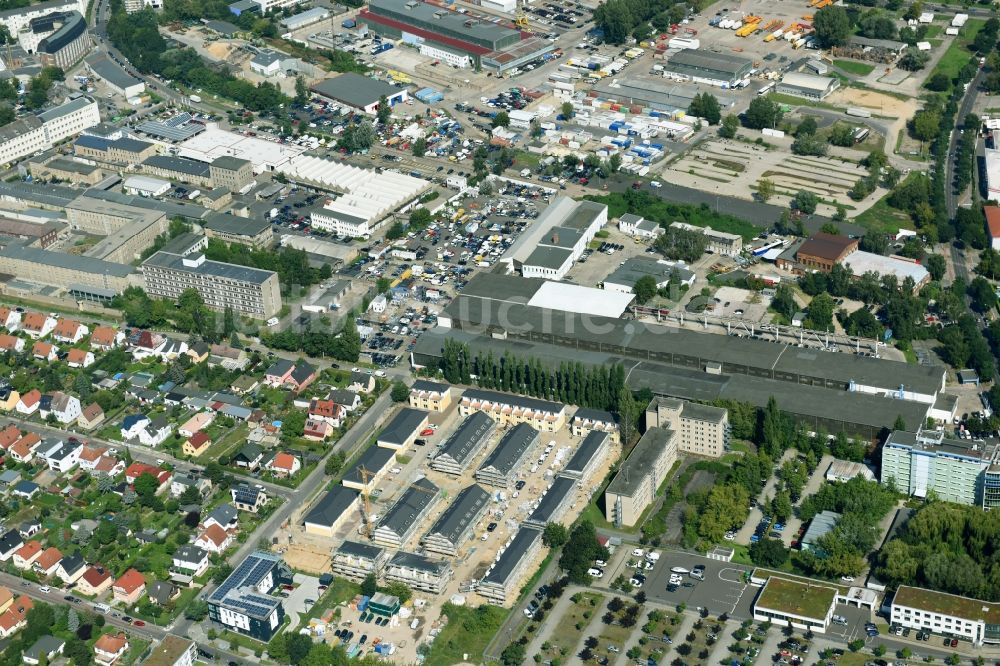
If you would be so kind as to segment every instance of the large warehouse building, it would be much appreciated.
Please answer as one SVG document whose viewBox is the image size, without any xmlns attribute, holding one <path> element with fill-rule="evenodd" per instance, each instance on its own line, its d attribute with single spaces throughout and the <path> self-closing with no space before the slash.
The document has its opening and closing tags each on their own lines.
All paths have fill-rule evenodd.
<svg viewBox="0 0 1000 666">
<path fill-rule="evenodd" d="M 784 75 L 776 88 L 777 92 L 810 99 L 821 100 L 838 88 L 840 84 L 838 78 L 800 72 L 789 72 Z"/>
<path fill-rule="evenodd" d="M 423 2 L 419 0 L 372 0 L 367 9 L 360 12 L 357 18 L 374 32 L 417 46 L 423 55 L 436 58 L 455 66 L 492 69 L 499 72 L 507 70 L 534 59 L 554 48 L 553 43 L 493 22 L 483 21 L 438 5 Z"/>
<path fill-rule="evenodd" d="M 666 71 L 692 80 L 696 82 L 723 87 L 731 87 L 748 77 L 753 65 L 751 60 L 743 57 L 697 49 L 684 49 L 669 57 L 664 66 Z"/>
<path fill-rule="evenodd" d="M 328 199 L 322 208 L 311 212 L 311 222 L 313 226 L 342 236 L 361 237 L 372 232 L 385 217 L 412 202 L 432 185 L 429 181 L 407 175 L 388 171 L 378 172 L 349 165 L 345 163 L 303 154 L 280 169 L 289 179 L 340 194 L 337 198 Z"/>
<path fill-rule="evenodd" d="M 390 107 L 407 101 L 407 90 L 373 78 L 348 71 L 333 78 L 321 80 L 312 86 L 311 90 L 322 97 L 347 106 L 354 111 L 374 115 L 378 112 L 381 98 L 385 97 Z"/>
<path fill-rule="evenodd" d="M 534 281 L 492 274 L 472 279 L 459 297 L 439 315 L 439 327 L 422 335 L 413 353 L 416 366 L 438 361 L 445 338 L 467 343 L 472 353 L 492 351 L 496 356 L 508 352 L 519 358 L 535 358 L 551 368 L 568 361 L 594 365 L 624 364 L 628 369 L 628 382 L 633 389 L 649 388 L 654 394 L 704 402 L 726 398 L 763 406 L 772 395 L 782 407 L 807 424 L 834 432 L 844 431 L 873 438 L 899 415 L 907 424 L 922 424 L 928 416 L 951 420 L 946 401 L 938 395 L 944 386 L 945 372 L 940 368 L 802 348 L 759 340 L 712 334 L 617 318 L 575 313 L 573 302 L 561 308 L 531 306 Z"/>
</svg>

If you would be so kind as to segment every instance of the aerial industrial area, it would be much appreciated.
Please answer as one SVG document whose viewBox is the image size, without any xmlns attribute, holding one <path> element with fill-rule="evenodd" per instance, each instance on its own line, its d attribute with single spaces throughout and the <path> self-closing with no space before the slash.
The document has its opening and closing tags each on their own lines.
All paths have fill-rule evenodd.
<svg viewBox="0 0 1000 666">
<path fill-rule="evenodd" d="M 1000 21 L 995 4 L 889 0 L 699 0 L 351 0 L 8 0 L 0 15 L 0 665 L 392 664 L 831 666 L 1000 663 L 1000 414 L 1000 310 L 1000 49 Z"/>
</svg>

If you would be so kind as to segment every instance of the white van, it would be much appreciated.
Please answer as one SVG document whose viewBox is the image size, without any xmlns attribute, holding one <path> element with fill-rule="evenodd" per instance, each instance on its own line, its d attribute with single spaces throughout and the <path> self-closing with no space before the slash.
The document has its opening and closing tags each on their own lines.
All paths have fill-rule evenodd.
<svg viewBox="0 0 1000 666">
<path fill-rule="evenodd" d="M 111 609 L 109 605 L 101 603 L 94 603 L 93 606 L 94 610 L 100 613 L 105 614 L 109 613 Z"/>
</svg>

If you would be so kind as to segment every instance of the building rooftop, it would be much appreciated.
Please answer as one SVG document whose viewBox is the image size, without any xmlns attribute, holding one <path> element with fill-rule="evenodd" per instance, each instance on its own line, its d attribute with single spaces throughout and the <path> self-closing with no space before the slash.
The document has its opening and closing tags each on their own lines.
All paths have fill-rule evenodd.
<svg viewBox="0 0 1000 666">
<path fill-rule="evenodd" d="M 346 72 L 333 78 L 325 79 L 313 85 L 311 89 L 320 95 L 348 105 L 355 108 L 363 108 L 379 100 L 381 96 L 389 96 L 400 93 L 403 89 L 361 74 Z"/>
<path fill-rule="evenodd" d="M 840 513 L 824 510 L 814 516 L 808 528 L 801 539 L 801 543 L 811 545 L 815 544 L 819 539 L 832 531 L 841 517 Z"/>
<path fill-rule="evenodd" d="M 608 445 L 609 434 L 598 430 L 593 430 L 588 433 L 563 469 L 563 473 L 578 474 L 582 474 L 584 470 L 590 462 L 599 452 L 603 448 Z"/>
<path fill-rule="evenodd" d="M 162 169 L 197 177 L 209 177 L 210 173 L 210 167 L 207 163 L 175 156 L 167 155 L 153 155 L 145 159 L 142 165 L 152 168 Z"/>
<path fill-rule="evenodd" d="M 902 585 L 897 590 L 892 603 L 896 605 L 914 608 L 933 613 L 975 621 L 983 621 L 988 625 L 1000 625 L 1000 604 L 993 603 L 926 589 Z"/>
<path fill-rule="evenodd" d="M 463 402 L 467 400 L 502 405 L 509 405 L 513 407 L 532 410 L 545 413 L 557 414 L 565 410 L 565 405 L 560 403 L 507 393 L 498 392 L 484 389 L 469 388 L 463 392 L 462 397 Z"/>
<path fill-rule="evenodd" d="M 389 562 L 390 566 L 398 566 L 438 575 L 444 574 L 450 567 L 447 561 L 435 560 L 413 553 L 401 550 L 396 553 Z"/>
<path fill-rule="evenodd" d="M 22 245 L 12 242 L 0 250 L 0 256 L 52 267 L 84 272 L 94 275 L 105 275 L 113 277 L 124 278 L 132 274 L 134 270 L 131 266 L 105 261 L 85 256 L 60 253 Z M 24 278 L 31 279 L 32 275 L 25 275 Z"/>
<path fill-rule="evenodd" d="M 406 407 L 400 410 L 383 429 L 377 438 L 378 441 L 396 445 L 403 445 L 427 419 L 427 412 Z"/>
<path fill-rule="evenodd" d="M 460 491 L 450 505 L 433 524 L 425 537 L 433 535 L 439 535 L 452 543 L 457 545 L 461 538 L 481 515 L 484 508 L 490 501 L 490 494 L 478 485 L 474 484 Z"/>
<path fill-rule="evenodd" d="M 397 535 L 404 535 L 423 517 L 438 497 L 440 490 L 435 484 L 425 478 L 421 478 L 409 486 L 386 513 L 379 522 L 378 529 L 387 528 Z"/>
<path fill-rule="evenodd" d="M 838 80 L 832 77 L 824 76 L 802 72 L 786 72 L 781 79 L 782 84 L 793 86 L 800 88 L 822 92 L 830 88 Z"/>
<path fill-rule="evenodd" d="M 569 283 L 545 280 L 527 302 L 530 306 L 557 310 L 570 310 L 582 314 L 617 318 L 623 315 L 633 299 L 632 295 Z"/>
<path fill-rule="evenodd" d="M 844 266 L 849 267 L 855 276 L 860 276 L 870 272 L 880 275 L 895 275 L 900 284 L 908 277 L 914 280 L 915 285 L 919 286 L 930 278 L 928 270 L 923 266 L 915 261 L 894 257 L 890 257 L 862 251 L 856 251 L 844 258 L 842 262 Z"/>
<path fill-rule="evenodd" d="M 515 581 L 509 580 L 534 544 L 542 538 L 542 531 L 536 528 L 528 526 L 522 526 L 482 579 L 482 584 L 490 584 L 505 587 Z"/>
<path fill-rule="evenodd" d="M 195 644 L 192 640 L 180 637 L 173 634 L 167 634 L 159 644 L 151 648 L 150 654 L 143 663 L 143 666 L 175 666 L 182 656 L 189 652 Z"/>
<path fill-rule="evenodd" d="M 647 429 L 626 460 L 622 462 L 614 478 L 608 486 L 606 492 L 628 497 L 631 497 L 647 474 L 655 467 L 653 463 L 661 454 L 662 449 L 666 448 L 675 433 L 667 429 L 655 427 Z"/>
<path fill-rule="evenodd" d="M 389 462 L 394 459 L 395 454 L 394 450 L 388 448 L 376 446 L 371 446 L 365 450 L 352 467 L 343 477 L 344 482 L 352 482 L 358 484 L 363 484 L 360 471 L 362 466 L 374 475 L 386 467 Z"/>
<path fill-rule="evenodd" d="M 123 90 L 138 84 L 142 84 L 142 81 L 130 75 L 118 65 L 105 56 L 96 53 L 86 58 L 86 64 L 95 75 L 104 80 L 113 86 Z"/>
<path fill-rule="evenodd" d="M 335 553 L 341 553 L 361 558 L 372 560 L 376 560 L 379 556 L 385 552 L 383 548 L 370 544 L 351 541 L 348 540 L 343 542 L 335 549 Z"/>
<path fill-rule="evenodd" d="M 825 619 L 839 592 L 836 588 L 824 585 L 813 585 L 772 575 L 768 579 L 755 602 L 755 606 L 807 618 L 821 618 Z"/>
<path fill-rule="evenodd" d="M 502 475 L 507 475 L 513 472 L 518 465 L 523 459 L 528 450 L 538 441 L 539 435 L 538 431 L 525 423 L 519 423 L 507 432 L 481 465 L 479 470 L 493 469 Z"/>
<path fill-rule="evenodd" d="M 203 255 L 195 255 L 183 256 L 159 251 L 143 262 L 142 267 L 151 266 L 179 272 L 201 275 L 209 275 L 224 279 L 254 284 L 262 284 L 277 274 L 270 271 L 213 261 L 205 259 Z"/>
<path fill-rule="evenodd" d="M 832 262 L 839 261 L 845 254 L 857 247 L 858 241 L 850 237 L 819 232 L 808 238 L 799 248 L 797 254 L 820 258 Z"/>
<path fill-rule="evenodd" d="M 329 490 L 312 508 L 304 517 L 303 522 L 327 526 L 332 525 L 347 511 L 353 506 L 359 496 L 358 492 L 352 489 L 338 485 Z"/>
<path fill-rule="evenodd" d="M 470 414 L 441 446 L 436 456 L 447 455 L 459 465 L 464 465 L 473 452 L 479 449 L 483 441 L 490 437 L 496 429 L 496 425 L 492 418 L 481 412 L 475 412 Z"/>
<path fill-rule="evenodd" d="M 941 431 L 921 431 L 917 433 L 899 430 L 893 430 L 883 446 L 889 448 L 901 447 L 939 456 L 980 464 L 987 464 L 994 457 L 993 453 L 997 448 L 997 444 L 947 438 Z"/>
<path fill-rule="evenodd" d="M 573 493 L 578 480 L 567 476 L 557 475 L 538 502 L 538 506 L 533 510 L 526 520 L 526 522 L 538 525 L 543 527 L 548 523 L 556 520 L 556 514 L 567 497 Z"/>
<path fill-rule="evenodd" d="M 265 231 L 270 227 L 270 221 L 260 216 L 246 218 L 236 216 L 230 213 L 215 213 L 209 215 L 203 224 L 204 228 L 219 233 L 231 235 L 239 235 L 252 238 Z"/>
<path fill-rule="evenodd" d="M 700 49 L 683 49 L 669 57 L 670 65 L 680 65 L 698 68 L 715 70 L 727 73 L 732 76 L 736 76 L 752 65 L 752 61 L 746 58 L 723 53 L 714 52 Z"/>
<path fill-rule="evenodd" d="M 652 276 L 658 284 L 668 282 L 676 271 L 681 281 L 687 281 L 696 276 L 688 267 L 674 262 L 665 262 L 639 256 L 628 259 L 605 278 L 605 282 L 621 285 L 632 286 L 641 278 L 647 276 Z"/>
</svg>

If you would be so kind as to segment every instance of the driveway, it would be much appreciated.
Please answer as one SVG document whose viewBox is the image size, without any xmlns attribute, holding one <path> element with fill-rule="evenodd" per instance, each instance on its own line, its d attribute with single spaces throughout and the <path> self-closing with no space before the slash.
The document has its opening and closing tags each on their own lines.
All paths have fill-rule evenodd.
<svg viewBox="0 0 1000 666">
<path fill-rule="evenodd" d="M 289 591 L 289 595 L 283 602 L 286 611 L 290 618 L 290 623 L 286 631 L 291 631 L 299 627 L 300 617 L 305 618 L 313 604 L 305 604 L 306 598 L 314 602 L 320 597 L 319 581 L 317 577 L 297 573 L 292 577 L 296 589 Z"/>
</svg>

